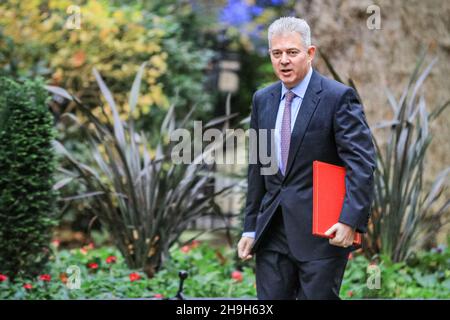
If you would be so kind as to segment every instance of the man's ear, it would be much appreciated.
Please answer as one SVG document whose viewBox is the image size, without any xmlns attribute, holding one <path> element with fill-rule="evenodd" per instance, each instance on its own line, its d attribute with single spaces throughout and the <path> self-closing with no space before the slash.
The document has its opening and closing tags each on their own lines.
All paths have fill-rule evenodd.
<svg viewBox="0 0 450 320">
<path fill-rule="evenodd" d="M 311 62 L 313 60 L 315 56 L 316 48 L 315 46 L 309 46 L 307 52 L 310 59 Z"/>
</svg>

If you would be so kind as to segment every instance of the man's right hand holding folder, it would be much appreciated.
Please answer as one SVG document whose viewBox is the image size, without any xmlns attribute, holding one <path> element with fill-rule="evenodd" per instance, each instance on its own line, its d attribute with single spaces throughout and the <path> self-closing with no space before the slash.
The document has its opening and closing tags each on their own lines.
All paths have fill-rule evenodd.
<svg viewBox="0 0 450 320">
<path fill-rule="evenodd" d="M 328 240 L 332 246 L 333 245 L 346 248 L 352 245 L 354 240 L 355 234 L 355 230 L 351 227 L 342 223 L 339 222 L 335 224 L 325 232 L 326 237 L 327 236 L 332 236 L 332 238 Z M 334 234 L 334 237 L 332 235 Z"/>
</svg>

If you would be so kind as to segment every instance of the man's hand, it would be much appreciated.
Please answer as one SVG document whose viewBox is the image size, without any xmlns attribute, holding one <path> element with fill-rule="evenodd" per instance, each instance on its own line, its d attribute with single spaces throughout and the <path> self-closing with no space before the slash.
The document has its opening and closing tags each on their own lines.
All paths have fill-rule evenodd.
<svg viewBox="0 0 450 320">
<path fill-rule="evenodd" d="M 243 260 L 247 260 L 252 258 L 253 257 L 250 253 L 254 240 L 253 238 L 243 236 L 240 240 L 237 247 L 238 251 L 238 256 Z"/>
<path fill-rule="evenodd" d="M 338 222 L 325 232 L 325 235 L 329 236 L 335 233 L 335 234 L 334 238 L 330 239 L 329 242 L 332 246 L 333 245 L 346 248 L 352 245 L 353 243 L 354 238 L 355 234 L 355 230 L 351 227 L 345 224 L 341 223 Z"/>
</svg>

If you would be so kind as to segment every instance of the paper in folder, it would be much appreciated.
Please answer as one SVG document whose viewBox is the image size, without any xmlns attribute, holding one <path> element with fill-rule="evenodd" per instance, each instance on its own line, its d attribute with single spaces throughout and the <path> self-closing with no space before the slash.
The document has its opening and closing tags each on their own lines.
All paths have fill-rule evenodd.
<svg viewBox="0 0 450 320">
<path fill-rule="evenodd" d="M 335 237 L 334 235 L 326 236 L 325 233 L 328 229 L 338 222 L 344 201 L 345 193 L 345 179 L 346 169 L 343 167 L 334 165 L 319 161 L 313 161 L 313 235 L 329 238 Z M 360 233 L 356 232 L 353 245 L 360 246 L 361 244 L 362 238 Z"/>
</svg>

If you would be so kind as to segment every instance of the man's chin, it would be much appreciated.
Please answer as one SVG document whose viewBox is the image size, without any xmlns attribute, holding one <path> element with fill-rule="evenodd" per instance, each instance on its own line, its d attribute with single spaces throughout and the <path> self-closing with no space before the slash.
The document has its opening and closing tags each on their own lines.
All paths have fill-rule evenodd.
<svg viewBox="0 0 450 320">
<path fill-rule="evenodd" d="M 296 87 L 294 86 L 300 82 L 298 81 L 294 81 L 296 80 L 290 79 L 280 78 L 281 82 L 282 81 L 286 88 L 290 89 L 294 87 Z"/>
</svg>

